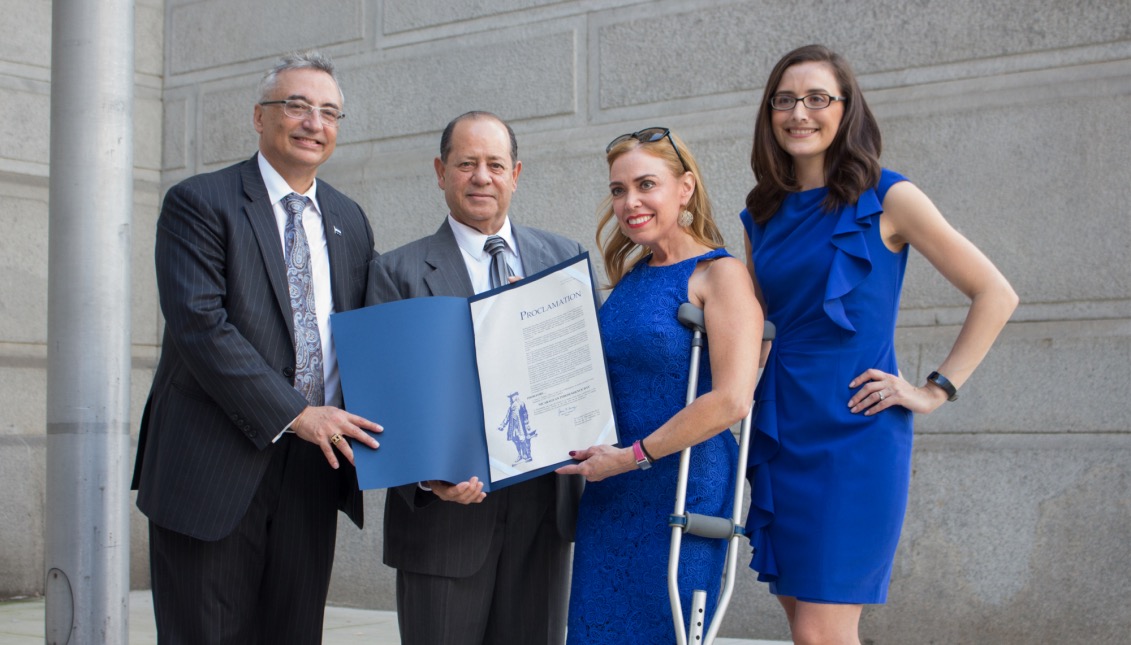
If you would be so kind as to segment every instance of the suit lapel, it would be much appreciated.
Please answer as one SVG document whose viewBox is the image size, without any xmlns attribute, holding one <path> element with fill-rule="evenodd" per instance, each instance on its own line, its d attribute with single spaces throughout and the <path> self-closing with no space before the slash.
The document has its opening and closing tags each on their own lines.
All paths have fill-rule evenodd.
<svg viewBox="0 0 1131 645">
<path fill-rule="evenodd" d="M 531 229 L 517 225 L 512 222 L 512 230 L 518 247 L 517 251 L 522 262 L 523 269 L 527 276 L 533 275 L 558 263 L 561 259 L 555 257 L 549 251 L 541 238 L 533 233 Z"/>
<path fill-rule="evenodd" d="M 469 297 L 475 294 L 462 255 L 449 224 L 446 218 L 438 231 L 431 237 L 426 252 L 425 261 L 432 270 L 424 275 L 424 281 L 433 296 L 446 296 Z"/>
<path fill-rule="evenodd" d="M 265 185 L 259 171 L 257 157 L 253 156 L 249 161 L 245 162 L 241 170 L 243 186 L 248 202 L 245 206 L 245 212 L 256 239 L 265 267 L 267 277 L 289 331 L 293 337 L 293 321 L 287 288 L 286 269 L 282 253 L 278 227 Z"/>
</svg>

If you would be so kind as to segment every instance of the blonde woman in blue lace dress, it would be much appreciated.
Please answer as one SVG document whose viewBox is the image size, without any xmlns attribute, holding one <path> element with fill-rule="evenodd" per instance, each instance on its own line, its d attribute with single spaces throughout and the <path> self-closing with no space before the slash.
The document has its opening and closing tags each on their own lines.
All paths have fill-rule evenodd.
<svg viewBox="0 0 1131 645">
<path fill-rule="evenodd" d="M 675 642 L 675 634 L 666 583 L 670 533 L 667 519 L 673 507 L 680 450 L 693 445 L 687 497 L 687 512 L 726 515 L 731 507 L 738 446 L 728 428 L 746 415 L 754 392 L 763 321 L 745 265 L 727 253 L 713 219 L 707 195 L 694 158 L 680 140 L 663 128 L 651 128 L 614 139 L 607 149 L 610 195 L 599 226 L 598 240 L 613 289 L 598 315 L 623 448 L 598 446 L 572 453 L 581 462 L 558 471 L 585 475 L 589 483 L 580 503 L 569 614 L 568 643 L 584 645 Z M 723 567 L 725 541 L 685 536 L 681 554 L 680 587 L 685 611 L 689 610 L 691 589 L 707 589 L 712 613 Z M 699 398 L 685 409 L 691 333 L 677 321 L 677 308 L 688 300 L 704 310 L 708 341 L 699 376 Z"/>
</svg>

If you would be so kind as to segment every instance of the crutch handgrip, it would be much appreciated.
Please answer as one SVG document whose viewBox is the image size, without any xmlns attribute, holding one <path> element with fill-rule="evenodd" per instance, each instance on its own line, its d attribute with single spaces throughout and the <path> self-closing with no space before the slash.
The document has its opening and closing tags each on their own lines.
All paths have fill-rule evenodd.
<svg viewBox="0 0 1131 645">
<path fill-rule="evenodd" d="M 734 522 L 729 518 L 718 517 L 699 514 L 690 513 L 685 515 L 687 519 L 685 533 L 702 537 L 717 539 L 730 539 L 734 533 Z"/>
</svg>

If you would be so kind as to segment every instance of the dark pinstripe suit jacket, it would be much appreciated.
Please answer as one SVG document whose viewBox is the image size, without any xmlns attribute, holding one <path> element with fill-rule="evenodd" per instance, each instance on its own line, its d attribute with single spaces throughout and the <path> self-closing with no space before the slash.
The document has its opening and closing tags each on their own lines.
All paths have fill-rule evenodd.
<svg viewBox="0 0 1131 645">
<path fill-rule="evenodd" d="M 386 500 L 384 527 L 384 564 L 415 573 L 464 578 L 480 569 L 487 555 L 497 512 L 496 498 L 489 494 L 482 503 L 469 505 L 441 502 L 413 484 L 389 490 Z M 382 255 L 371 262 L 367 305 L 417 297 L 440 296 L 471 297 L 474 293 L 465 263 L 446 218 L 436 233 Z M 578 243 L 553 233 L 515 225 L 512 229 L 525 273 L 532 275 L 585 251 Z M 556 516 L 559 532 L 571 542 L 582 485 L 582 478 L 553 475 L 558 481 Z"/>
<path fill-rule="evenodd" d="M 227 537 L 244 515 L 272 454 L 272 441 L 307 403 L 293 387 L 294 361 L 292 322 L 279 230 L 255 156 L 249 160 L 215 172 L 194 176 L 168 190 L 158 222 L 155 255 L 157 281 L 165 327 L 161 356 L 142 419 L 132 488 L 138 489 L 137 506 L 155 524 L 205 541 Z M 351 310 L 363 304 L 369 260 L 374 256 L 373 232 L 360 206 L 321 180 L 317 195 L 326 231 L 334 305 L 337 311 Z M 326 475 L 340 480 L 338 505 L 361 527 L 362 508 L 353 468 L 344 459 L 338 472 L 326 466 Z"/>
</svg>

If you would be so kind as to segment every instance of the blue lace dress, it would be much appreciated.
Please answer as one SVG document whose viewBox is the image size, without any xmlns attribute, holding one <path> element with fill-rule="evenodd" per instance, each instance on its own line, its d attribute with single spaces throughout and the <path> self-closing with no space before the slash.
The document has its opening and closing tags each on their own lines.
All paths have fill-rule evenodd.
<svg viewBox="0 0 1131 645">
<path fill-rule="evenodd" d="M 747 476 L 751 480 L 752 502 L 746 525 L 755 552 L 751 565 L 774 594 L 815 602 L 864 604 L 885 602 L 895 553 L 906 508 L 912 449 L 912 412 L 896 405 L 872 416 L 851 413 L 846 404 L 853 391 L 848 382 L 871 367 L 896 373 L 894 334 L 908 249 L 893 254 L 884 244 L 879 229 L 882 202 L 889 188 L 906 178 L 884 168 L 878 186 L 863 193 L 857 203 L 830 214 L 822 208 L 826 187 L 788 195 L 779 211 L 764 225 L 755 225 L 746 210 L 741 216 L 750 239 L 755 267 L 769 319 L 775 323 L 778 333 L 757 389 L 753 439 Z"/>
<path fill-rule="evenodd" d="M 673 508 L 679 460 L 678 453 L 659 460 L 647 471 L 636 470 L 586 485 L 578 516 L 569 611 L 568 643 L 582 645 L 675 642 L 675 635 L 667 589 L 667 570 L 670 540 L 668 518 Z M 688 377 L 691 332 L 676 320 L 677 308 L 688 299 L 687 283 L 698 262 L 728 255 L 724 248 L 670 266 L 652 267 L 642 260 L 620 281 L 599 311 L 599 322 L 610 375 L 622 446 L 644 438 L 684 407 Z M 723 432 L 693 448 L 686 500 L 688 512 L 730 515 L 738 447 L 731 433 Z M 725 558 L 725 541 L 684 536 L 681 553 L 680 587 L 686 622 L 692 589 L 707 590 L 709 615 L 713 612 Z M 702 352 L 699 393 L 710 390 L 711 382 L 708 355 Z"/>
</svg>

